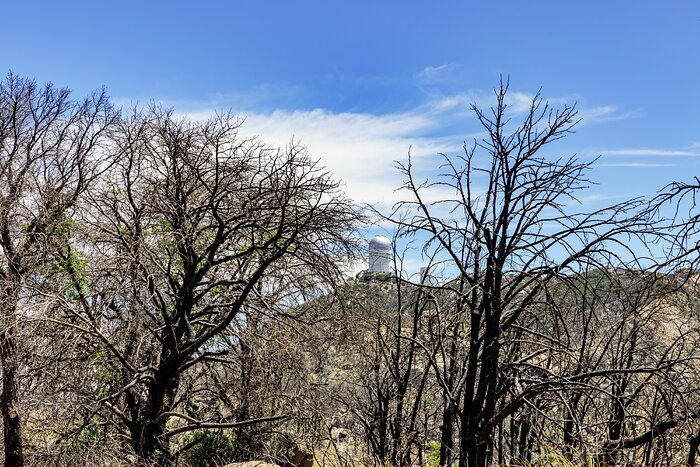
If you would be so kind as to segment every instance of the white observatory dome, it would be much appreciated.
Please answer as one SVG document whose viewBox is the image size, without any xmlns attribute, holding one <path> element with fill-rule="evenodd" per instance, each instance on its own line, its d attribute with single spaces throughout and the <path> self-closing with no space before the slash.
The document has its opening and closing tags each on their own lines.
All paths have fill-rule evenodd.
<svg viewBox="0 0 700 467">
<path fill-rule="evenodd" d="M 386 272 L 384 273 L 392 272 L 393 268 L 393 250 L 391 241 L 386 236 L 376 235 L 369 241 L 369 267 L 368 272 L 373 273 Z"/>
</svg>

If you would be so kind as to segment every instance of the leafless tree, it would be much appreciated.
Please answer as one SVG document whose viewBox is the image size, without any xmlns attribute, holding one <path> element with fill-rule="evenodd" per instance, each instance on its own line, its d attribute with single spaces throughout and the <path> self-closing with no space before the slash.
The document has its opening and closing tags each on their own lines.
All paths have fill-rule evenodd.
<svg viewBox="0 0 700 467">
<path fill-rule="evenodd" d="M 533 314 L 542 310 L 540 305 L 553 281 L 581 271 L 592 265 L 603 267 L 635 261 L 639 253 L 633 250 L 634 241 L 652 230 L 649 220 L 640 213 L 642 202 L 635 200 L 590 212 L 576 212 L 571 209 L 578 193 L 589 185 L 586 173 L 591 164 L 572 157 L 553 159 L 542 155 L 544 147 L 571 132 L 578 119 L 575 107 L 565 106 L 559 110 L 553 109 L 536 94 L 520 126 L 510 121 L 506 82 L 495 91 L 496 105 L 487 113 L 473 105 L 473 111 L 488 136 L 466 147 L 462 157 L 444 157 L 444 170 L 437 181 L 420 183 L 416 178 L 411 161 L 399 167 L 406 177 L 404 188 L 410 199 L 397 205 L 395 212 L 412 212 L 410 219 L 387 216 L 408 234 L 426 239 L 425 251 L 454 271 L 456 279 L 444 286 L 455 294 L 453 338 L 443 340 L 445 356 L 460 360 L 450 364 L 449 378 L 440 377 L 448 407 L 458 407 L 460 465 L 483 466 L 500 460 L 494 449 L 497 429 L 503 420 L 526 405 L 530 396 L 544 388 L 537 383 L 524 385 L 542 353 L 536 350 L 529 354 L 513 351 L 512 345 L 520 339 L 541 339 L 534 330 L 527 328 Z M 425 192 L 434 187 L 451 190 L 455 197 L 431 203 L 425 200 Z M 447 422 L 442 429 L 451 431 L 451 422 Z"/>
<path fill-rule="evenodd" d="M 243 407 L 214 419 L 215 411 L 187 414 L 181 392 L 184 376 L 199 366 L 218 361 L 226 363 L 231 351 L 245 351 L 246 338 L 231 328 L 254 318 L 247 311 L 260 308 L 272 315 L 285 311 L 325 290 L 339 277 L 339 263 L 352 257 L 356 244 L 350 235 L 360 216 L 338 191 L 338 186 L 307 154 L 306 149 L 293 143 L 285 149 L 269 148 L 255 139 L 241 139 L 236 135 L 241 122 L 224 113 L 202 123 L 177 119 L 168 111 L 153 108 L 122 121 L 115 134 L 118 161 L 94 192 L 81 220 L 86 235 L 66 243 L 62 261 L 73 284 L 76 300 L 63 300 L 64 322 L 90 336 L 93 348 L 103 353 L 102 365 L 115 376 L 91 402 L 93 413 L 111 416 L 122 425 L 141 465 L 153 463 L 165 466 L 172 461 L 171 440 L 194 429 L 233 428 L 278 421 L 288 416 L 285 412 L 253 418 Z M 90 259 L 83 269 L 72 267 L 71 259 L 77 252 Z"/>
<path fill-rule="evenodd" d="M 2 249 L 0 272 L 0 358 L 3 388 L 0 404 L 4 430 L 5 465 L 20 466 L 24 463 L 22 436 L 22 411 L 19 405 L 18 356 L 18 343 L 16 337 L 23 291 L 46 262 L 57 240 L 65 235 L 71 210 L 79 197 L 88 187 L 101 168 L 103 136 L 114 116 L 104 92 L 98 92 L 81 101 L 71 100 L 69 90 L 57 88 L 50 84 L 41 86 L 32 81 L 10 73 L 0 85 L 0 245 Z"/>
<path fill-rule="evenodd" d="M 540 312 L 530 313 L 528 321 L 521 323 L 522 331 L 517 341 L 511 337 L 507 341 L 518 344 L 521 354 L 539 356 L 529 360 L 527 369 L 517 359 L 506 366 L 519 377 L 518 387 L 538 389 L 525 396 L 526 409 L 511 414 L 510 423 L 498 428 L 506 434 L 505 447 L 510 447 L 511 458 L 533 459 L 555 446 L 564 448 L 562 454 L 582 463 L 592 459 L 600 465 L 614 465 L 619 462 L 651 464 L 655 461 L 672 464 L 679 463 L 677 439 L 682 430 L 670 436 L 676 427 L 682 427 L 695 416 L 698 407 L 693 401 L 695 365 L 698 357 L 698 322 L 678 300 L 674 276 L 656 274 L 648 271 L 592 269 L 552 281 Z M 517 390 L 507 397 L 517 397 Z"/>
<path fill-rule="evenodd" d="M 697 317 L 698 303 L 693 299 L 698 269 L 700 242 L 697 237 L 700 232 L 700 215 L 697 208 L 698 204 L 698 193 L 700 193 L 700 180 L 697 176 L 691 181 L 675 181 L 662 188 L 649 204 L 650 211 L 660 217 L 667 219 L 666 229 L 669 233 L 670 240 L 664 244 L 667 260 L 667 264 L 675 273 L 682 285 L 681 289 L 690 288 L 690 293 L 686 290 L 684 295 L 687 300 L 687 312 L 691 315 Z M 687 465 L 692 466 L 696 465 L 696 459 L 700 445 L 700 430 L 696 426 L 689 436 L 688 445 Z M 667 425 L 674 427 L 680 424 L 680 420 L 672 420 Z"/>
<path fill-rule="evenodd" d="M 349 282 L 337 290 L 338 314 L 345 323 L 346 333 L 342 340 L 337 340 L 335 344 L 347 365 L 338 379 L 343 383 L 335 388 L 336 398 L 351 412 L 362 428 L 362 434 L 371 455 L 377 464 L 388 463 L 395 466 L 423 465 L 426 457 L 425 452 L 437 426 L 435 403 L 426 403 L 426 393 L 434 393 L 435 389 L 428 362 L 423 351 L 430 339 L 428 328 L 437 304 L 429 289 L 421 286 L 416 278 L 415 284 L 402 275 L 403 255 L 395 255 L 394 273 L 375 273 L 361 272 L 356 280 Z"/>
</svg>

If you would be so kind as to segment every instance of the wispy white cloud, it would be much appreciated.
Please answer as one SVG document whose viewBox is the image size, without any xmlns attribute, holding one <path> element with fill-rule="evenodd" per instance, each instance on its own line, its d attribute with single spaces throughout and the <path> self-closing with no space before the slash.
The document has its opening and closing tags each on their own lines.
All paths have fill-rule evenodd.
<svg viewBox="0 0 700 467">
<path fill-rule="evenodd" d="M 357 202 L 391 204 L 401 199 L 404 193 L 394 191 L 403 183 L 401 174 L 395 169 L 395 160 L 405 161 L 409 152 L 418 167 L 431 162 L 419 160 L 440 153 L 452 153 L 461 149 L 459 140 L 451 137 L 426 135 L 439 123 L 425 115 L 416 112 L 382 115 L 355 113 L 335 113 L 325 110 L 318 109 L 309 111 L 276 111 L 269 113 L 248 113 L 241 134 L 258 136 L 267 143 L 282 147 L 292 139 L 308 147 L 312 155 L 320 158 L 321 163 L 343 182 L 345 192 Z M 200 114 L 187 114 L 195 118 L 204 116 Z"/>
<path fill-rule="evenodd" d="M 530 110 L 536 98 L 540 98 L 552 108 L 560 108 L 565 105 L 572 106 L 576 105 L 577 110 L 580 121 L 579 125 L 587 125 L 602 122 L 620 121 L 638 117 L 639 113 L 635 111 L 623 111 L 615 105 L 606 105 L 591 107 L 587 107 L 578 103 L 574 97 L 554 96 L 539 96 L 535 94 L 513 91 L 508 91 L 505 102 L 508 107 L 508 112 L 516 114 L 522 114 Z M 483 109 L 495 106 L 497 102 L 494 93 L 465 92 L 444 96 L 433 97 L 428 105 L 433 109 L 440 112 L 459 111 L 464 113 L 474 104 Z"/>
<path fill-rule="evenodd" d="M 448 63 L 436 66 L 427 66 L 415 75 L 420 82 L 427 84 L 431 84 L 437 81 L 450 77 L 455 74 L 457 68 L 455 64 Z"/>
<path fill-rule="evenodd" d="M 426 107 L 436 112 L 461 111 L 467 111 L 473 103 L 477 100 L 475 95 L 470 93 L 459 93 L 451 95 L 435 97 L 428 101 Z"/>
<path fill-rule="evenodd" d="M 578 115 L 583 125 L 588 124 L 602 122 L 620 121 L 639 117 L 639 113 L 635 111 L 621 111 L 617 106 L 611 105 L 605 105 L 601 106 L 579 108 Z"/>
<path fill-rule="evenodd" d="M 444 96 L 434 97 L 429 101 L 428 105 L 437 111 L 466 110 L 475 105 L 483 109 L 494 107 L 497 103 L 495 95 L 492 93 L 463 92 Z M 508 112 L 520 113 L 525 112 L 531 108 L 535 95 L 521 92 L 509 91 L 505 102 L 508 107 Z M 563 99 L 557 98 L 546 99 L 549 104 L 563 102 Z"/>
<path fill-rule="evenodd" d="M 637 168 L 651 168 L 670 167 L 674 167 L 676 164 L 655 163 L 633 162 L 628 163 L 607 163 L 595 164 L 596 167 L 602 167 Z"/>
<path fill-rule="evenodd" d="M 598 202 L 616 200 L 625 199 L 628 197 L 624 195 L 612 195 L 597 193 L 588 195 L 577 198 L 577 200 L 580 204 L 584 204 Z"/>
<path fill-rule="evenodd" d="M 603 155 L 610 156 L 644 156 L 667 157 L 689 157 L 700 156 L 700 152 L 696 150 L 695 151 L 683 149 L 679 150 L 675 149 L 664 149 L 642 148 L 626 148 L 628 149 L 607 150 L 601 151 Z"/>
<path fill-rule="evenodd" d="M 531 94 L 519 92 L 509 92 L 506 97 L 506 103 L 509 107 L 509 110 L 518 113 L 526 112 L 531 108 L 536 97 L 534 94 Z M 550 99 L 546 100 L 551 103 L 553 101 Z"/>
<path fill-rule="evenodd" d="M 442 161 L 436 155 L 440 153 L 453 154 L 461 153 L 463 143 L 483 136 L 468 109 L 472 102 L 483 109 L 495 105 L 494 93 L 480 93 L 468 91 L 449 95 L 432 96 L 421 105 L 404 112 L 377 114 L 369 112 L 335 112 L 325 109 L 297 110 L 249 111 L 244 114 L 245 122 L 239 133 L 245 136 L 259 136 L 264 142 L 277 146 L 285 146 L 292 140 L 308 147 L 311 154 L 336 177 L 340 179 L 347 194 L 359 203 L 369 203 L 389 206 L 406 197 L 405 191 L 395 191 L 403 184 L 403 176 L 395 167 L 395 161 L 406 161 L 409 150 L 418 174 L 433 177 Z M 226 108 L 220 103 L 227 98 L 220 96 L 211 102 L 198 104 L 190 102 L 179 103 L 163 102 L 174 106 L 178 114 L 196 120 L 202 120 L 211 116 L 217 108 Z M 509 111 L 515 114 L 526 113 L 536 95 L 511 90 L 508 95 Z M 581 110 L 582 117 L 590 119 L 616 118 L 622 115 L 614 105 Z M 421 75 L 432 76 L 451 72 L 451 64 L 422 69 Z M 425 193 L 431 201 L 442 199 L 450 194 L 435 189 Z M 561 97 L 543 98 L 556 108 L 573 100 Z M 605 152 L 606 155 L 622 155 L 626 151 L 631 155 L 641 155 L 640 150 L 614 150 Z M 677 155 L 692 151 L 674 151 Z M 517 115 L 512 124 L 517 124 Z"/>
</svg>

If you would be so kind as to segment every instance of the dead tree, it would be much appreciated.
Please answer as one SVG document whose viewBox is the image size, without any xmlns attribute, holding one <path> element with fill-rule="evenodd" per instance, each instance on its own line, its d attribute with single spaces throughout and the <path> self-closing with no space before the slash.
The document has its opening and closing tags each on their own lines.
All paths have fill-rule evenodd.
<svg viewBox="0 0 700 467">
<path fill-rule="evenodd" d="M 586 173 L 591 164 L 573 157 L 553 158 L 543 156 L 543 148 L 569 134 L 578 120 L 575 108 L 568 105 L 559 110 L 553 109 L 536 94 L 520 125 L 515 125 L 510 121 L 506 82 L 495 91 L 496 104 L 489 113 L 473 106 L 473 110 L 487 136 L 465 148 L 464 156 L 456 157 L 443 156 L 443 170 L 436 181 L 418 182 L 411 161 L 399 167 L 406 179 L 403 189 L 410 199 L 397 205 L 395 212 L 413 212 L 409 220 L 389 215 L 409 235 L 424 239 L 429 256 L 443 259 L 445 266 L 455 272 L 456 279 L 445 286 L 455 294 L 454 316 L 459 317 L 454 340 L 444 338 L 445 355 L 459 355 L 460 361 L 454 365 L 450 379 L 441 378 L 445 399 L 458 408 L 460 465 L 485 466 L 498 459 L 495 449 L 495 430 L 505 418 L 519 410 L 536 390 L 536 386 L 520 385 L 528 379 L 517 376 L 517 365 L 522 370 L 537 360 L 539 354 L 525 355 L 510 352 L 507 337 L 521 327 L 529 315 L 540 309 L 538 305 L 553 280 L 579 271 L 589 264 L 605 266 L 635 259 L 635 254 L 628 245 L 629 236 L 638 236 L 650 230 L 646 217 L 639 214 L 640 201 L 626 202 L 591 212 L 575 212 L 570 208 L 577 194 L 589 184 Z M 454 197 L 434 202 L 428 202 L 426 192 L 435 187 L 452 191 Z M 461 348 L 458 354 L 450 351 L 451 341 Z M 508 400 L 504 396 L 511 391 L 516 394 Z M 440 371 L 444 372 L 445 365 L 439 361 Z"/>
<path fill-rule="evenodd" d="M 170 439 L 193 430 L 241 427 L 284 420 L 285 413 L 247 419 L 245 413 L 231 413 L 217 419 L 205 411 L 193 417 L 184 411 L 180 392 L 182 375 L 199 365 L 225 360 L 239 340 L 229 333 L 233 323 L 244 319 L 248 307 L 264 307 L 270 314 L 281 313 L 333 283 L 339 275 L 340 264 L 353 256 L 355 244 L 350 235 L 359 217 L 333 181 L 300 146 L 293 144 L 284 149 L 270 148 L 255 139 L 237 138 L 240 121 L 223 114 L 203 123 L 178 120 L 169 111 L 150 109 L 122 122 L 115 133 L 118 160 L 94 193 L 81 221 L 87 227 L 84 238 L 67 245 L 64 257 L 78 299 L 64 302 L 66 319 L 91 338 L 94 348 L 108 354 L 103 363 L 119 377 L 102 391 L 108 395 L 93 400 L 93 411 L 112 414 L 124 428 L 140 465 L 171 463 Z M 78 249 L 90 260 L 85 271 L 70 268 L 71 251 Z"/>
<path fill-rule="evenodd" d="M 666 266 L 675 273 L 682 285 L 689 284 L 694 284 L 700 260 L 700 243 L 698 235 L 700 234 L 700 214 L 698 210 L 698 195 L 700 191 L 700 179 L 696 175 L 692 181 L 675 181 L 662 188 L 649 204 L 649 211 L 656 215 L 667 220 L 666 229 L 669 233 L 671 240 L 667 242 L 665 250 L 667 257 Z M 696 465 L 696 458 L 700 444 L 700 433 L 695 427 L 695 432 L 689 435 L 687 450 L 687 465 L 692 466 Z M 697 317 L 698 311 L 698 303 L 689 303 L 689 313 Z M 668 429 L 679 425 L 683 420 L 672 420 L 664 426 Z"/>
<path fill-rule="evenodd" d="M 361 272 L 359 282 L 351 281 L 336 291 L 338 312 L 347 330 L 345 338 L 336 340 L 335 345 L 349 362 L 339 378 L 343 381 L 335 396 L 351 412 L 362 427 L 366 444 L 369 452 L 377 464 L 388 463 L 393 466 L 408 466 L 423 462 L 431 430 L 436 424 L 434 420 L 435 404 L 426 401 L 426 394 L 436 390 L 423 351 L 430 339 L 429 323 L 438 305 L 429 288 L 410 281 L 401 274 L 404 255 L 395 254 L 394 272 L 373 273 Z"/>
<path fill-rule="evenodd" d="M 104 133 L 113 119 L 113 115 L 104 92 L 96 93 L 82 101 L 71 100 L 69 90 L 57 88 L 50 84 L 41 86 L 32 81 L 10 73 L 0 85 L 0 245 L 2 249 L 0 271 L 0 358 L 3 388 L 0 404 L 4 428 L 5 465 L 20 466 L 24 463 L 22 436 L 22 411 L 19 404 L 18 357 L 17 327 L 21 325 L 19 319 L 22 291 L 41 267 L 45 265 L 58 239 L 66 233 L 72 209 L 80 195 L 87 189 L 99 170 Z"/>
</svg>

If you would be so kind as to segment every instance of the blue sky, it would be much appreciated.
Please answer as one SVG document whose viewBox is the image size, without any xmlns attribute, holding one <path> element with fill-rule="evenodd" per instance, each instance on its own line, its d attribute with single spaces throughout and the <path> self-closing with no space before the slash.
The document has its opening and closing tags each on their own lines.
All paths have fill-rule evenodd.
<svg viewBox="0 0 700 467">
<path fill-rule="evenodd" d="M 359 201 L 390 203 L 398 198 L 392 191 L 401 182 L 392 161 L 405 159 L 409 146 L 427 175 L 434 168 L 436 152 L 458 153 L 463 142 L 479 134 L 467 108 L 471 102 L 486 106 L 501 74 L 509 76 L 515 107 L 539 89 L 555 105 L 577 102 L 583 120 L 576 133 L 550 149 L 555 156 L 576 153 L 584 159 L 602 156 L 590 177 L 600 183 L 582 198 L 585 205 L 654 193 L 669 181 L 700 175 L 700 91 L 700 3 L 691 1 L 498 1 L 271 1 L 4 2 L 0 22 L 0 69 L 71 88 L 78 97 L 104 85 L 117 104 L 155 100 L 173 106 L 180 113 L 198 117 L 229 108 L 248 118 L 242 132 L 282 146 L 293 137 L 305 143 L 345 184 L 348 193 Z"/>
</svg>

